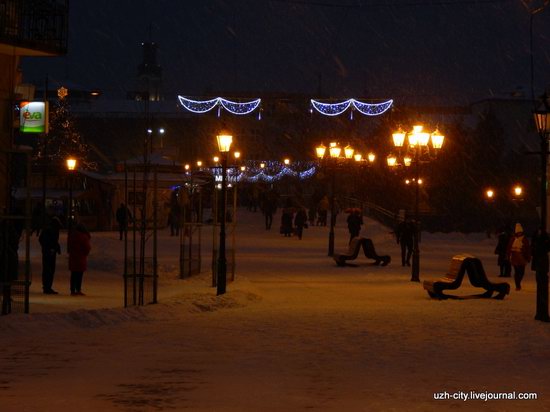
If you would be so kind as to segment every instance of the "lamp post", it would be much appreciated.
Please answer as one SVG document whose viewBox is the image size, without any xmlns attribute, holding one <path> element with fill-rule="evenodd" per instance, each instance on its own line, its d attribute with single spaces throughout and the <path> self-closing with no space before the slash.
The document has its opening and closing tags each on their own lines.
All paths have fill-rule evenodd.
<svg viewBox="0 0 550 412">
<path fill-rule="evenodd" d="M 66 158 L 66 165 L 69 172 L 69 180 L 68 178 L 69 186 L 69 197 L 67 213 L 68 215 L 67 224 L 69 234 L 72 227 L 72 201 L 73 195 L 72 186 L 73 174 L 77 164 L 77 160 L 72 157 Z"/>
<path fill-rule="evenodd" d="M 227 171 L 227 158 L 232 142 L 232 135 L 223 132 L 217 135 L 217 143 L 221 155 L 222 163 L 221 210 L 220 235 L 219 242 L 217 284 L 217 296 L 226 293 L 226 280 L 227 266 L 225 245 L 226 235 L 225 231 L 226 209 L 226 199 L 227 181 L 226 177 Z"/>
<path fill-rule="evenodd" d="M 534 112 L 534 117 L 540 141 L 541 190 L 540 207 L 540 236 L 538 241 L 543 242 L 547 241 L 547 175 L 548 153 L 548 138 L 550 134 L 550 98 L 545 94 L 542 99 L 542 107 Z M 537 259 L 536 272 L 536 282 L 537 286 L 536 301 L 536 312 L 535 319 L 544 322 L 550 322 L 550 317 L 548 311 L 548 288 L 549 284 L 548 275 L 548 254 L 547 245 L 545 244 L 536 252 L 541 254 L 535 257 Z"/>
<path fill-rule="evenodd" d="M 341 157 L 342 149 L 336 142 L 331 142 L 328 149 L 328 157 L 327 154 L 327 147 L 322 144 L 315 148 L 316 156 L 321 163 L 325 158 L 328 163 L 331 174 L 331 189 L 330 204 L 329 204 L 331 216 L 330 217 L 330 225 L 328 247 L 328 256 L 333 256 L 334 252 L 334 242 L 335 236 L 334 229 L 336 221 L 335 200 L 336 172 L 340 159 L 354 159 L 357 161 L 362 161 L 362 156 L 354 157 L 354 149 L 349 145 L 344 148 L 344 157 Z M 375 160 L 373 156 L 371 160 Z"/>
<path fill-rule="evenodd" d="M 159 145 L 160 149 L 163 149 L 163 137 L 165 133 L 165 129 L 161 127 L 156 130 L 149 128 L 147 129 L 147 133 L 149 136 L 151 151 L 152 153 L 153 147 L 152 138 L 152 134 L 155 132 L 160 138 Z"/>
<path fill-rule="evenodd" d="M 398 131 L 392 134 L 393 142 L 394 146 L 400 150 L 407 144 L 406 148 L 406 152 L 403 158 L 403 165 L 408 168 L 414 161 L 415 191 L 414 213 L 415 217 L 415 235 L 413 238 L 413 261 L 411 269 L 411 281 L 419 282 L 420 260 L 420 251 L 419 246 L 421 229 L 420 225 L 419 210 L 420 186 L 421 182 L 420 177 L 420 168 L 421 164 L 430 160 L 442 146 L 445 137 L 440 133 L 438 129 L 431 133 L 423 131 L 423 125 L 415 125 L 410 133 L 406 133 L 400 127 Z M 388 166 L 394 167 L 399 165 L 396 156 L 389 155 L 387 159 Z"/>
</svg>

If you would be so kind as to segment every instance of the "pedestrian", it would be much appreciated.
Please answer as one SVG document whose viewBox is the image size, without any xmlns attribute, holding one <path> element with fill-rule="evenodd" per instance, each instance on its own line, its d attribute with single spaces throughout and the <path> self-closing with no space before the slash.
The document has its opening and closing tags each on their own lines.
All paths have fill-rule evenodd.
<svg viewBox="0 0 550 412">
<path fill-rule="evenodd" d="M 401 249 L 402 266 L 410 266 L 410 261 L 413 250 L 414 242 L 414 238 L 416 235 L 416 228 L 415 226 L 408 216 L 406 216 L 405 219 L 400 222 L 395 232 L 396 234 L 397 243 L 400 245 Z"/>
<path fill-rule="evenodd" d="M 169 214 L 170 236 L 179 236 L 179 232 L 181 224 L 181 208 L 179 204 L 174 202 L 171 206 Z"/>
<path fill-rule="evenodd" d="M 499 277 L 511 277 L 511 265 L 508 259 L 507 252 L 508 246 L 511 236 L 511 229 L 509 225 L 504 225 L 499 231 L 497 237 L 498 241 L 494 252 L 497 256 L 497 265 L 499 266 L 500 272 Z"/>
<path fill-rule="evenodd" d="M 350 235 L 349 243 L 351 243 L 352 239 L 359 236 L 363 222 L 362 214 L 361 213 L 361 209 L 353 208 L 348 210 L 347 224 Z"/>
<path fill-rule="evenodd" d="M 261 209 L 264 214 L 265 222 L 265 229 L 270 231 L 272 224 L 273 220 L 273 216 L 276 212 L 277 206 L 277 198 L 275 193 L 271 191 L 268 192 L 263 195 Z"/>
<path fill-rule="evenodd" d="M 510 239 L 507 250 L 507 255 L 514 270 L 514 278 L 517 291 L 521 290 L 521 282 L 525 273 L 525 267 L 531 259 L 531 251 L 529 241 L 525 236 L 521 223 L 516 223 L 513 237 Z"/>
<path fill-rule="evenodd" d="M 291 200 L 287 198 L 286 206 L 282 209 L 281 224 L 281 228 L 280 233 L 287 237 L 292 236 L 293 228 L 293 223 L 294 211 Z"/>
<path fill-rule="evenodd" d="M 329 200 L 327 196 L 325 195 L 320 201 L 318 205 L 318 216 L 317 225 L 324 226 L 328 225 L 327 224 L 327 218 L 329 206 Z"/>
<path fill-rule="evenodd" d="M 119 230 L 119 240 L 123 240 L 123 236 L 127 231 L 129 222 L 132 218 L 131 212 L 124 203 L 121 203 L 119 207 L 116 212 L 116 219 L 118 224 Z"/>
<path fill-rule="evenodd" d="M 317 211 L 316 207 L 310 207 L 308 211 L 308 216 L 309 224 L 310 226 L 314 226 L 316 222 L 317 212 Z"/>
<path fill-rule="evenodd" d="M 82 285 L 83 274 L 87 269 L 87 257 L 90 253 L 91 247 L 90 241 L 91 235 L 83 224 L 79 223 L 75 227 L 69 234 L 67 247 L 69 256 L 69 269 L 71 273 L 70 282 L 70 286 L 71 296 L 85 296 L 81 289 Z"/>
<path fill-rule="evenodd" d="M 308 227 L 307 224 L 308 218 L 307 213 L 305 208 L 301 207 L 298 210 L 294 219 L 295 232 L 298 237 L 299 240 L 303 239 L 302 238 L 303 233 L 303 229 Z"/>
<path fill-rule="evenodd" d="M 41 246 L 42 258 L 42 285 L 44 294 L 57 294 L 59 293 L 52 289 L 56 267 L 56 256 L 61 253 L 59 241 L 59 231 L 62 225 L 60 219 L 56 216 L 54 216 L 46 227 L 42 231 L 39 237 L 39 242 Z"/>
</svg>

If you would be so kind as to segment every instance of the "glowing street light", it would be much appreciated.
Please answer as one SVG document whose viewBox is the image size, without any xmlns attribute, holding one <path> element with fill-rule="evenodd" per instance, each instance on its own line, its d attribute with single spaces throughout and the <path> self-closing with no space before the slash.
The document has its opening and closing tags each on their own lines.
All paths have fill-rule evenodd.
<svg viewBox="0 0 550 412">
<path fill-rule="evenodd" d="M 227 173 L 227 156 L 233 140 L 233 136 L 227 133 L 221 133 L 216 136 L 218 147 L 222 157 L 222 171 L 221 194 L 221 216 L 219 242 L 218 269 L 216 286 L 217 284 L 217 296 L 226 293 L 226 276 L 227 272 L 226 249 L 226 235 L 225 231 L 226 209 Z"/>
<path fill-rule="evenodd" d="M 415 222 L 416 232 L 414 237 L 413 252 L 413 263 L 411 269 L 411 281 L 419 282 L 420 260 L 419 240 L 420 234 L 419 209 L 419 187 L 423 181 L 419 178 L 420 170 L 420 164 L 436 156 L 437 152 L 442 148 L 445 137 L 438 129 L 431 133 L 425 131 L 423 125 L 417 124 L 412 127 L 412 131 L 407 133 L 400 127 L 397 131 L 392 134 L 392 140 L 394 145 L 399 151 L 406 150 L 405 154 L 402 159 L 402 163 L 399 162 L 396 156 L 392 154 L 387 157 L 387 163 L 389 167 L 393 168 L 402 164 L 406 167 L 412 166 L 414 155 L 415 173 L 415 207 Z"/>
<path fill-rule="evenodd" d="M 66 159 L 66 166 L 69 173 L 69 177 L 68 181 L 69 185 L 69 196 L 67 212 L 67 224 L 69 235 L 72 229 L 73 211 L 73 206 L 72 208 L 73 200 L 73 192 L 72 188 L 73 184 L 73 175 L 77 165 L 77 161 L 74 157 L 70 157 Z"/>
</svg>

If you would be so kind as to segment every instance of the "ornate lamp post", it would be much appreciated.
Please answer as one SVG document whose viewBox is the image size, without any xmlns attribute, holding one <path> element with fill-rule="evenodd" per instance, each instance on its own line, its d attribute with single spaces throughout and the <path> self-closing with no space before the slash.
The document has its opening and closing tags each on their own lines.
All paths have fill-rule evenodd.
<svg viewBox="0 0 550 412">
<path fill-rule="evenodd" d="M 541 190 L 540 206 L 541 210 L 540 215 L 541 219 L 540 226 L 540 236 L 539 241 L 547 240 L 547 179 L 548 147 L 549 149 L 548 139 L 550 135 L 550 98 L 545 94 L 543 97 L 542 106 L 534 112 L 534 117 L 540 140 Z M 549 322 L 550 318 L 548 311 L 548 288 L 549 284 L 548 275 L 548 253 L 547 246 L 545 245 L 539 251 L 540 256 L 536 256 L 537 261 L 536 270 L 537 297 L 536 298 L 536 312 L 535 319 L 540 321 Z"/>
<path fill-rule="evenodd" d="M 69 177 L 68 181 L 69 185 L 69 198 L 67 211 L 68 217 L 67 222 L 68 232 L 70 233 L 72 226 L 73 209 L 72 206 L 73 201 L 72 200 L 73 196 L 72 185 L 73 175 L 77 165 L 77 161 L 74 157 L 70 157 L 66 159 L 66 165 L 69 172 Z"/>
<path fill-rule="evenodd" d="M 219 242 L 218 268 L 217 279 L 217 296 L 226 293 L 226 278 L 227 266 L 225 244 L 226 237 L 225 228 L 226 212 L 227 170 L 228 153 L 230 149 L 233 138 L 231 134 L 221 132 L 217 137 L 217 142 L 222 161 L 222 166 L 221 209 L 220 235 Z"/>
<path fill-rule="evenodd" d="M 316 147 L 316 156 L 320 162 L 326 159 L 331 173 L 331 182 L 330 211 L 331 214 L 330 219 L 330 224 L 328 248 L 328 256 L 333 256 L 334 252 L 334 237 L 335 239 L 334 229 L 336 221 L 335 201 L 336 171 L 340 160 L 345 160 L 354 159 L 359 162 L 362 161 L 362 156 L 358 154 L 358 156 L 354 157 L 355 150 L 349 145 L 344 148 L 344 157 L 341 157 L 342 150 L 336 142 L 331 142 L 328 149 L 328 157 L 327 154 L 327 147 L 322 144 Z M 374 156 L 372 153 L 368 155 L 374 162 Z"/>
<path fill-rule="evenodd" d="M 414 173 L 415 177 L 415 202 L 414 206 L 415 224 L 415 233 L 413 245 L 413 261 L 411 269 L 411 281 L 419 282 L 420 256 L 419 242 L 420 234 L 419 207 L 420 170 L 421 163 L 425 163 L 434 158 L 438 150 L 442 147 L 445 137 L 440 133 L 438 129 L 431 133 L 423 131 L 423 125 L 414 125 L 412 131 L 408 133 L 404 132 L 401 128 L 392 135 L 394 145 L 400 152 L 402 148 L 406 149 L 402 164 L 408 168 L 413 162 L 415 167 Z M 387 159 L 388 166 L 394 167 L 399 165 L 397 157 L 393 155 L 389 155 Z"/>
</svg>

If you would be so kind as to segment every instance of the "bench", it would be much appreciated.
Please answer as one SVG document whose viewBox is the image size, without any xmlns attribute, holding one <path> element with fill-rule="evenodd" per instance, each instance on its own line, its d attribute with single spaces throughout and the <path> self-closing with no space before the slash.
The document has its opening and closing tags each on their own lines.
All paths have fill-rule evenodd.
<svg viewBox="0 0 550 412">
<path fill-rule="evenodd" d="M 383 255 L 381 256 L 377 254 L 371 239 L 360 237 L 354 237 L 350 243 L 347 254 L 334 254 L 333 258 L 338 266 L 351 266 L 345 261 L 355 260 L 358 256 L 359 252 L 362 247 L 365 257 L 375 260 L 374 264 L 377 265 L 385 266 L 390 263 L 391 257 L 387 255 Z"/>
<path fill-rule="evenodd" d="M 480 260 L 470 255 L 463 254 L 454 256 L 451 260 L 450 268 L 443 278 L 435 280 L 428 280 L 423 282 L 423 287 L 432 298 L 443 299 L 453 298 L 457 299 L 472 298 L 488 298 L 492 297 L 493 293 L 497 292 L 495 299 L 503 300 L 510 290 L 510 285 L 505 282 L 496 283 L 492 282 L 488 279 Z M 483 294 L 461 297 L 453 295 L 444 294 L 443 290 L 457 290 L 461 285 L 466 273 L 472 286 L 486 289 Z"/>
</svg>

